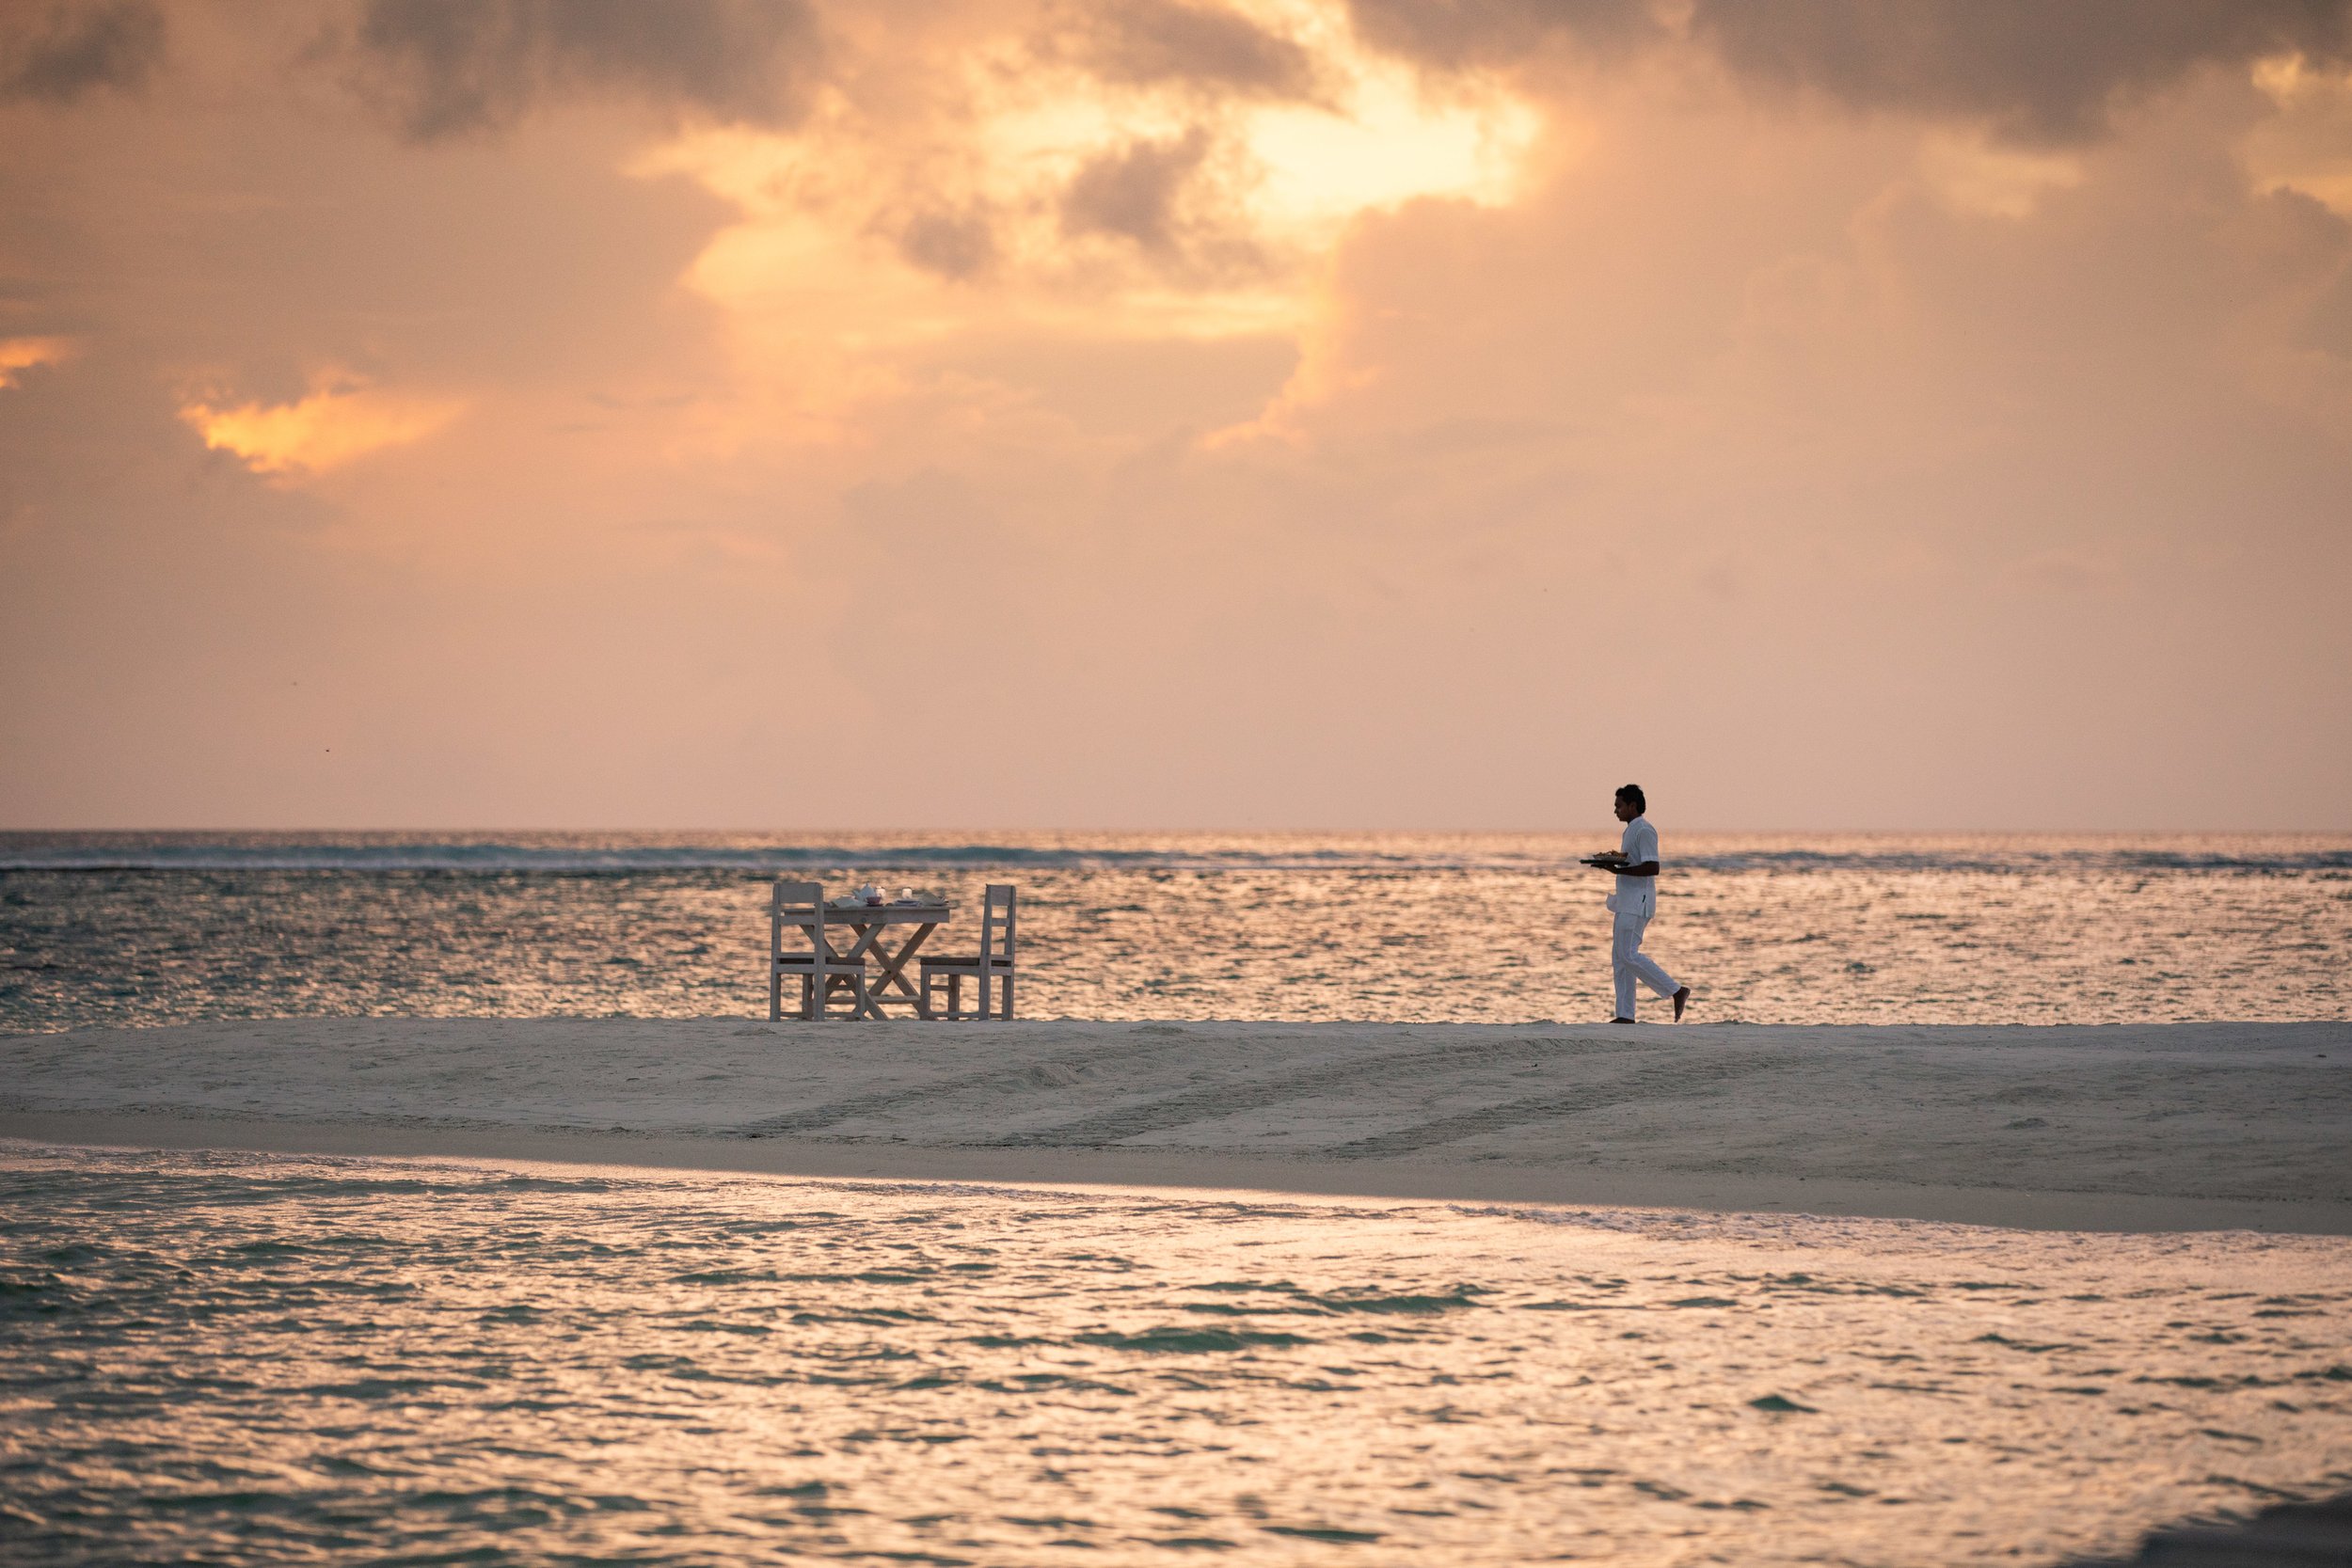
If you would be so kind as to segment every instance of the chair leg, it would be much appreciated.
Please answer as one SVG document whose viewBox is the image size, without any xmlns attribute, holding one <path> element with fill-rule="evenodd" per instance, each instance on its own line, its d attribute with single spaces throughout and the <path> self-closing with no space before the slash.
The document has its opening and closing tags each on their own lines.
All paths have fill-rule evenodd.
<svg viewBox="0 0 2352 1568">
<path fill-rule="evenodd" d="M 961 972 L 951 970 L 948 974 L 948 1018 L 951 1022 L 961 1018 Z"/>
<path fill-rule="evenodd" d="M 1003 977 L 1001 983 L 1001 1001 L 1000 1021 L 1009 1022 L 1014 1019 L 1014 977 L 1009 971 Z"/>
<path fill-rule="evenodd" d="M 776 1022 L 782 1019 L 782 972 L 771 961 L 770 994 L 770 1022 Z"/>
</svg>

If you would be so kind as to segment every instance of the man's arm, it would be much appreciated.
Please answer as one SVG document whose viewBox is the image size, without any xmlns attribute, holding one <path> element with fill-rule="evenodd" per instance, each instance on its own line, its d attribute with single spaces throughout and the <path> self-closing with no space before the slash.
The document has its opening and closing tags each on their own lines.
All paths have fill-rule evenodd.
<svg viewBox="0 0 2352 1568">
<path fill-rule="evenodd" d="M 1625 862 L 1618 851 L 1609 851 L 1594 858 L 1595 867 L 1621 876 L 1656 877 L 1660 871 L 1660 863 L 1654 860 L 1638 863 Z"/>
</svg>

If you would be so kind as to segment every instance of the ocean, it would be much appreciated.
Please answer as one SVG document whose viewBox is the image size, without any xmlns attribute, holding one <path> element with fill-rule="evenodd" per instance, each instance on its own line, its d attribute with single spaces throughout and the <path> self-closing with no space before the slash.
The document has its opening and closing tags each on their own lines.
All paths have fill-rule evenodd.
<svg viewBox="0 0 2352 1568">
<path fill-rule="evenodd" d="M 1022 1011 L 1037 1018 L 1513 1022 L 1597 1020 L 1610 1011 L 1604 876 L 1574 863 L 1614 835 L 842 834 L 0 834 L 0 1030 L 298 1015 L 741 1016 L 765 1013 L 766 885 L 777 876 L 943 893 L 961 908 L 934 950 L 965 947 L 981 886 L 1002 879 L 1022 889 Z M 1698 1019 L 1764 1022 L 2084 1022 L 2352 1017 L 2352 838 L 2341 835 L 1680 835 L 1670 831 L 1650 951 L 1694 988 Z"/>
<path fill-rule="evenodd" d="M 2335 1239 L 2018 1232 L 1904 1222 L 790 1180 L 447 1162 L 16 1148 L 0 1152 L 0 1555 L 18 1563 L 1134 1564 L 1207 1558 L 1258 1563 L 2017 1564 L 2124 1550 L 2150 1526 L 2352 1487 L 2352 1255 Z"/>
<path fill-rule="evenodd" d="M 2148 1528 L 2352 1491 L 2352 1249 L 2339 1237 L 2030 1232 L 1895 1220 L 756 1177 L 470 1161 L 95 1149 L 0 1141 L 0 1560 L 14 1564 L 1166 1563 L 2042 1564 L 2128 1550 Z M 983 882 L 1021 887 L 1025 1015 L 1130 1020 L 1597 1021 L 1609 1011 L 1602 878 L 1572 863 L 1609 835 L 17 834 L 0 837 L 0 1031 L 328 1015 L 753 1017 L 765 1012 L 766 883 L 778 875 L 944 893 L 964 908 L 941 945 L 961 946 Z M 1693 985 L 1704 1020 L 1887 1023 L 2341 1019 L 2352 1015 L 2352 838 L 2318 835 L 1791 838 L 1672 833 L 1652 950 Z"/>
</svg>

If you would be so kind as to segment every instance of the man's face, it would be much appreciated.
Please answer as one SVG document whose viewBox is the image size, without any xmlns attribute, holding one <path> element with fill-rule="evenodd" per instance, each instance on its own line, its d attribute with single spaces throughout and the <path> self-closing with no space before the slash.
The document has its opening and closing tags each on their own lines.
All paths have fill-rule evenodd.
<svg viewBox="0 0 2352 1568">
<path fill-rule="evenodd" d="M 1614 814 L 1619 822 L 1629 822 L 1642 814 L 1628 798 L 1619 797 L 1614 800 Z"/>
</svg>

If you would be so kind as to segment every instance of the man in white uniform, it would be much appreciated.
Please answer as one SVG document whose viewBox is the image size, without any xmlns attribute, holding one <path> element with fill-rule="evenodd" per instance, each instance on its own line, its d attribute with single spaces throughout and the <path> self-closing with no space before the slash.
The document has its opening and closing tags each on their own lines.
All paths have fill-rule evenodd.
<svg viewBox="0 0 2352 1568">
<path fill-rule="evenodd" d="M 1658 832 L 1645 818 L 1645 798 L 1640 785 L 1629 784 L 1615 792 L 1614 814 L 1625 826 L 1619 851 L 1596 857 L 1593 863 L 1617 877 L 1616 888 L 1607 900 L 1613 916 L 1612 957 L 1614 984 L 1615 1022 L 1634 1023 L 1637 977 L 1660 995 L 1671 999 L 1675 1020 L 1679 1022 L 1690 996 L 1690 989 L 1672 978 L 1658 963 L 1639 950 L 1645 928 L 1656 911 L 1656 879 L 1661 869 Z"/>
</svg>

